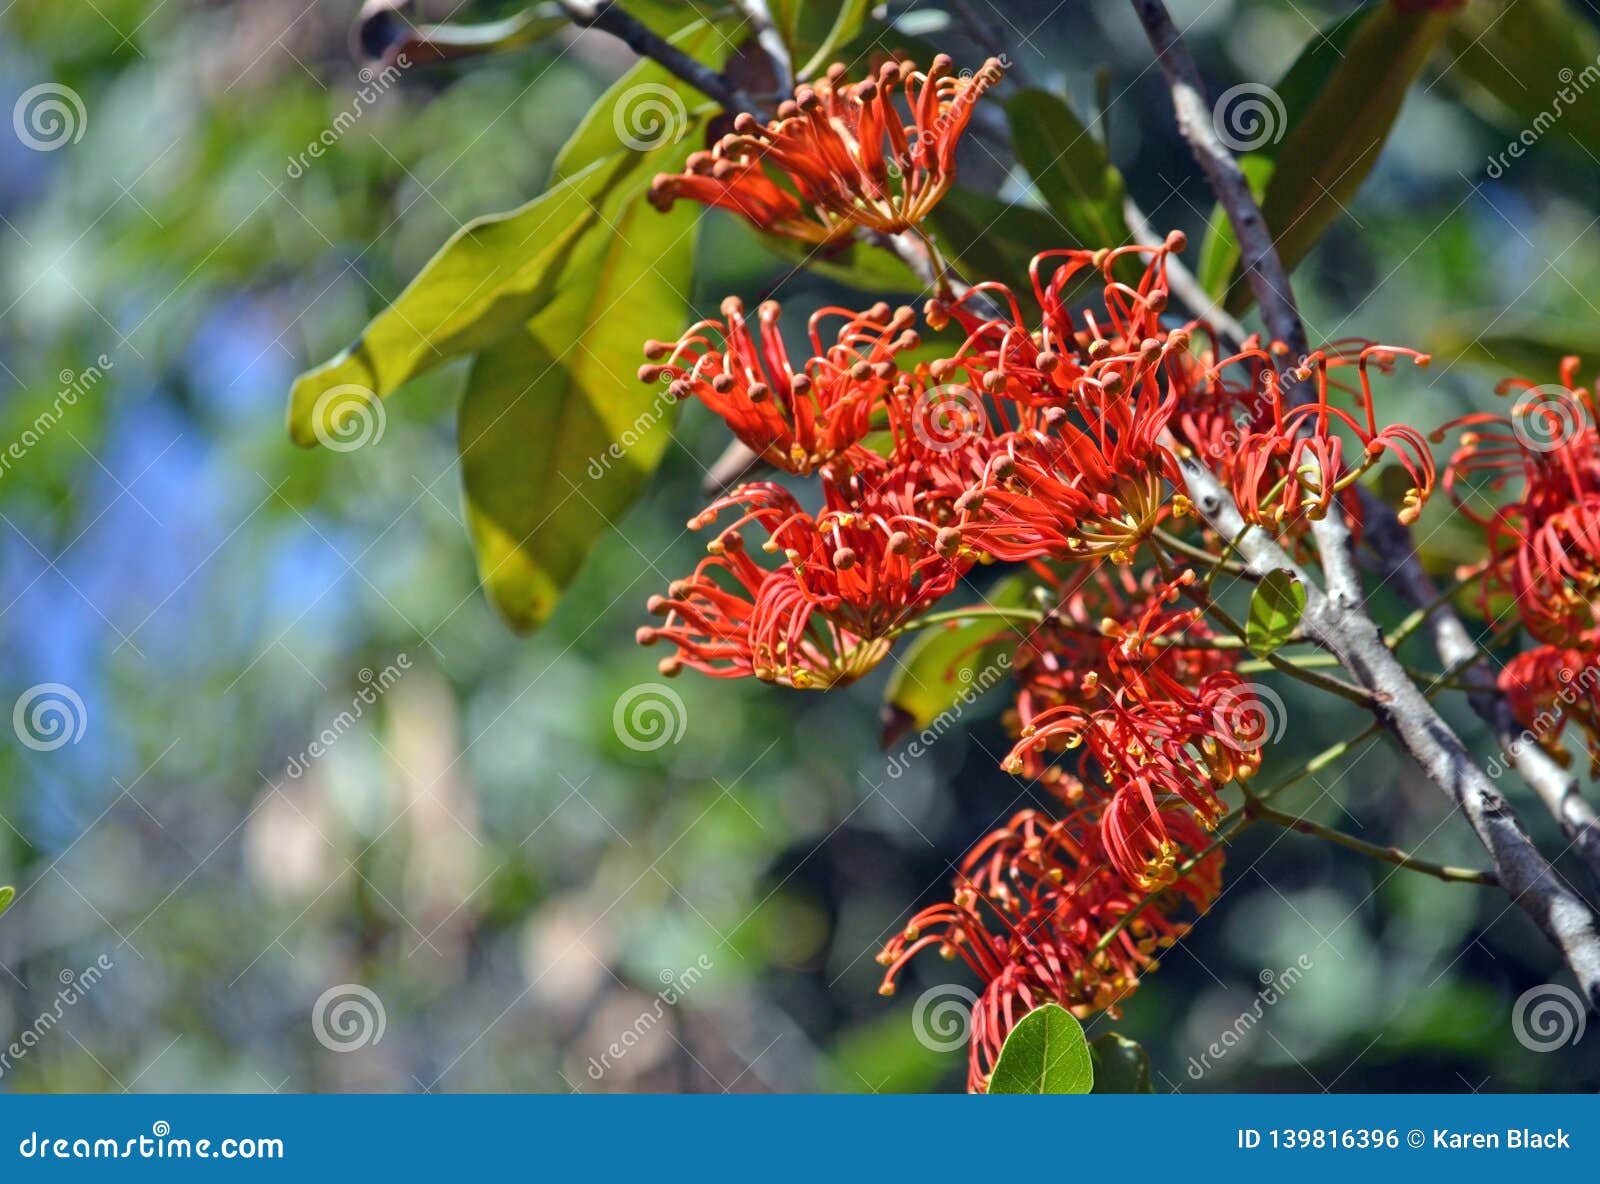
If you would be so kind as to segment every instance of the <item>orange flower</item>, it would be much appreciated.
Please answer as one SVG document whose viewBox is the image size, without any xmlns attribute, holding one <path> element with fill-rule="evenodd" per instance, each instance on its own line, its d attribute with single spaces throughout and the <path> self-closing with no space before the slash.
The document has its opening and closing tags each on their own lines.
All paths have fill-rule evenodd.
<svg viewBox="0 0 1600 1184">
<path fill-rule="evenodd" d="M 990 58 L 976 74 L 955 74 L 950 57 L 940 54 L 925 74 L 909 62 L 886 62 L 874 77 L 852 84 L 843 82 L 845 67 L 836 64 L 814 85 L 801 85 L 778 109 L 778 119 L 764 124 L 746 112 L 735 119 L 734 130 L 711 149 L 691 155 L 684 174 L 656 176 L 649 197 L 663 211 L 680 197 L 736 212 L 764 231 L 819 244 L 839 242 L 859 227 L 894 235 L 918 225 L 941 199 L 955 177 L 955 150 L 978 98 L 1003 75 L 999 61 Z M 895 99 L 902 98 L 909 121 Z"/>
<path fill-rule="evenodd" d="M 1496 600 L 1509 596 L 1529 633 L 1542 642 L 1563 647 L 1600 624 L 1600 446 L 1595 395 L 1577 385 L 1578 357 L 1564 358 L 1559 383 L 1540 386 L 1518 379 L 1505 380 L 1496 388 L 1499 394 L 1519 393 L 1510 415 L 1474 414 L 1455 420 L 1445 428 L 1466 428 L 1444 474 L 1444 487 L 1464 514 L 1484 529 L 1491 560 L 1481 590 L 1484 614 L 1495 620 Z M 1484 479 L 1485 492 L 1500 492 L 1513 485 L 1514 500 L 1486 514 L 1476 491 L 1463 488 L 1471 479 Z"/>
<path fill-rule="evenodd" d="M 739 439 L 772 465 L 803 476 L 860 440 L 870 430 L 872 413 L 898 378 L 894 355 L 918 344 L 913 309 L 880 303 L 861 313 L 834 307 L 819 309 L 809 320 L 812 357 L 796 371 L 779 330 L 780 304 L 770 300 L 758 307 L 758 333 L 753 335 L 741 300 L 731 296 L 722 302 L 723 321 L 705 320 L 690 327 L 676 344 L 646 341 L 644 354 L 653 361 L 638 370 L 641 381 L 671 380 L 669 389 L 676 399 L 695 397 L 720 416 Z M 844 317 L 831 345 L 824 345 L 820 327 L 826 317 Z"/>
<path fill-rule="evenodd" d="M 1529 736 L 1564 766 L 1570 759 L 1560 741 L 1569 723 L 1575 724 L 1585 740 L 1590 760 L 1590 777 L 1600 776 L 1600 631 L 1590 631 L 1577 638 L 1574 646 L 1542 645 L 1514 657 L 1501 671 L 1497 683 L 1506 695 L 1514 716 L 1528 731 Z"/>
<path fill-rule="evenodd" d="M 1188 924 L 1173 917 L 1185 904 L 1202 914 L 1221 892 L 1221 851 L 1206 856 L 1157 896 L 1101 950 L 1096 949 L 1105 936 L 1141 904 L 1141 898 L 1111 866 L 1092 814 L 1081 807 L 1061 820 L 1027 809 L 987 836 L 964 858 L 952 902 L 924 908 L 877 957 L 887 970 L 879 993 L 892 995 L 898 975 L 917 952 L 933 946 L 947 959 L 961 958 L 984 984 L 972 1010 L 968 1089 L 982 1093 L 1008 1033 L 1027 1012 L 1047 1002 L 1059 1003 L 1081 1017 L 1103 1009 L 1115 1015 L 1117 1006 L 1137 988 L 1141 973 L 1156 969 L 1156 956 L 1187 933 Z M 1204 836 L 1188 815 L 1173 813 L 1168 824 L 1187 858 L 1203 849 Z"/>
<path fill-rule="evenodd" d="M 1415 521 L 1433 490 L 1435 465 L 1422 433 L 1402 424 L 1378 427 L 1368 369 L 1390 370 L 1398 357 L 1408 357 L 1421 367 L 1431 358 L 1411 349 L 1360 342 L 1341 342 L 1303 358 L 1298 376 L 1315 384 L 1317 399 L 1290 409 L 1269 352 L 1252 339 L 1241 353 L 1218 362 L 1204 379 L 1191 387 L 1175 419 L 1178 430 L 1229 487 L 1245 521 L 1270 528 L 1294 530 L 1326 515 L 1337 499 L 1357 526 L 1360 508 L 1351 486 L 1386 454 L 1396 457 L 1411 482 L 1398 517 L 1407 524 Z M 1352 365 L 1358 369 L 1358 388 L 1331 381 L 1330 370 Z M 1357 415 L 1330 403 L 1330 388 L 1354 393 Z M 1361 450 L 1353 465 L 1346 453 L 1346 439 L 1338 433 L 1345 432 Z M 1242 369 L 1249 381 L 1230 385 L 1228 374 Z"/>
<path fill-rule="evenodd" d="M 1105 847 L 1120 872 L 1133 884 L 1148 889 L 1170 881 L 1178 854 L 1164 823 L 1173 805 L 1186 804 L 1208 830 L 1226 812 L 1217 791 L 1231 781 L 1249 779 L 1259 768 L 1268 712 L 1257 700 L 1249 684 L 1229 671 L 1205 678 L 1197 689 L 1179 698 L 1141 701 L 1126 693 L 1091 711 L 1070 704 L 1042 712 L 1027 728 L 1003 764 L 1009 772 L 1022 772 L 1026 753 L 1083 747 L 1088 766 L 1098 773 L 1104 787 L 1085 790 L 1106 805 L 1101 824 Z"/>
</svg>

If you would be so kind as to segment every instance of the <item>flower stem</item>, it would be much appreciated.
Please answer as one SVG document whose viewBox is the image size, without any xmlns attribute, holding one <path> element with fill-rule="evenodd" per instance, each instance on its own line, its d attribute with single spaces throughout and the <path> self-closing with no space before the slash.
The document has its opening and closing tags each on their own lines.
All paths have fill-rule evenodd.
<svg viewBox="0 0 1600 1184">
<path fill-rule="evenodd" d="M 1243 810 L 1248 817 L 1272 823 L 1285 829 L 1323 839 L 1375 859 L 1391 863 L 1399 867 L 1429 875 L 1448 882 L 1470 883 L 1493 887 L 1500 885 L 1494 872 L 1443 865 L 1420 859 L 1396 847 L 1371 843 L 1333 828 L 1264 805 L 1260 799 L 1251 799 Z"/>
<path fill-rule="evenodd" d="M 984 619 L 990 619 L 1039 625 L 1044 619 L 1044 614 L 1038 610 L 1023 608 L 1006 608 L 990 606 L 974 606 L 927 614 L 894 627 L 884 634 L 885 639 L 892 639 L 924 628 L 947 623 Z"/>
</svg>

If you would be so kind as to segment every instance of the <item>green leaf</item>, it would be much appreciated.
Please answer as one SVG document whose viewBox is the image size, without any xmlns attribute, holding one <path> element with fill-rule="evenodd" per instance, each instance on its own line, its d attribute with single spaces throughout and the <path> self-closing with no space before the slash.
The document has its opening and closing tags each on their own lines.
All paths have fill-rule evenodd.
<svg viewBox="0 0 1600 1184">
<path fill-rule="evenodd" d="M 1555 382 L 1563 357 L 1577 354 L 1589 364 L 1600 360 L 1600 321 L 1500 321 L 1493 332 L 1483 333 L 1483 326 L 1495 319 L 1493 314 L 1445 318 L 1434 327 L 1430 337 L 1431 353 L 1448 363 L 1466 361 L 1492 369 L 1496 378 L 1515 376 L 1538 382 Z"/>
<path fill-rule="evenodd" d="M 1009 672 L 1011 652 L 1018 641 L 1017 626 L 991 617 L 979 618 L 949 626 L 935 626 L 921 632 L 906 650 L 890 676 L 881 713 L 882 724 L 881 743 L 886 749 L 910 731 L 928 728 L 938 718 L 998 684 Z M 999 608 L 1020 608 L 1028 598 L 1029 584 L 1022 576 L 1009 576 L 996 584 L 984 600 L 987 605 Z"/>
<path fill-rule="evenodd" d="M 679 167 L 696 137 L 704 107 L 691 112 L 687 103 L 697 92 L 671 79 L 655 63 L 645 63 L 626 74 L 603 97 L 558 156 L 555 181 L 545 193 L 514 210 L 477 219 L 453 235 L 391 305 L 374 318 L 354 345 L 328 362 L 298 377 L 290 393 L 289 430 L 295 442 L 308 447 L 340 434 L 333 415 L 349 413 L 351 399 L 386 398 L 406 382 L 450 360 L 485 349 L 514 332 L 547 305 L 576 272 L 572 266 L 576 246 L 587 233 L 607 230 L 599 209 L 621 193 L 631 200 L 642 197 L 654 172 Z M 622 102 L 628 96 L 667 104 L 678 123 L 666 126 L 629 124 L 631 109 Z M 702 23 L 685 30 L 676 41 L 688 52 L 715 33 Z M 633 148 L 624 141 L 620 129 L 644 129 Z"/>
<path fill-rule="evenodd" d="M 559 4 L 540 3 L 502 20 L 470 23 L 414 24 L 395 11 L 398 5 L 388 4 L 371 8 L 357 25 L 356 37 L 365 55 L 392 65 L 403 55 L 407 66 L 418 66 L 451 59 L 507 51 L 531 45 L 571 25 L 571 19 Z"/>
<path fill-rule="evenodd" d="M 1093 1070 L 1093 1093 L 1153 1093 L 1149 1055 L 1139 1043 L 1114 1032 L 1101 1035 L 1088 1043 Z"/>
<path fill-rule="evenodd" d="M 1251 597 L 1246 632 L 1246 642 L 1253 653 L 1262 658 L 1267 657 L 1289 641 L 1298 626 L 1305 608 L 1307 597 L 1306 588 L 1290 570 L 1280 568 L 1269 572 L 1257 585 Z"/>
<path fill-rule="evenodd" d="M 1446 32 L 1446 48 L 1453 62 L 1445 78 L 1463 88 L 1474 107 L 1515 136 L 1527 130 L 1578 154 L 1585 167 L 1591 160 L 1584 150 L 1600 142 L 1600 106 L 1581 87 L 1592 85 L 1595 66 L 1600 57 L 1600 32 L 1573 0 L 1506 0 L 1498 5 L 1468 5 Z M 1489 175 L 1497 177 L 1516 163 L 1507 144 L 1504 157 L 1496 153 Z M 1519 157 L 1530 151 L 1518 142 Z"/>
<path fill-rule="evenodd" d="M 8 886 L 0 886 L 0 915 L 4 914 L 10 906 L 16 895 L 14 887 Z"/>
<path fill-rule="evenodd" d="M 662 386 L 640 383 L 626 364 L 651 332 L 669 335 L 684 323 L 689 298 L 697 209 L 688 202 L 664 216 L 637 199 L 618 197 L 605 204 L 602 221 L 573 245 L 571 275 L 548 306 L 515 333 L 478 355 L 470 371 L 459 414 L 459 435 L 468 520 L 484 585 L 501 613 L 515 629 L 532 629 L 544 621 L 592 546 L 627 510 L 665 451 L 676 403 Z"/>
<path fill-rule="evenodd" d="M 796 62 L 796 76 L 800 79 L 808 79 L 825 70 L 839 49 L 852 41 L 861 30 L 871 8 L 871 0 L 839 0 L 835 17 L 827 33 L 801 66 L 798 56 Z"/>
<path fill-rule="evenodd" d="M 1023 1017 L 1008 1036 L 990 1079 L 988 1092 L 992 1094 L 1088 1094 L 1094 1083 L 1094 1071 L 1089 1049 L 1080 1023 L 1065 1009 L 1053 1003 L 1048 1003 Z"/>
<path fill-rule="evenodd" d="M 659 151 L 680 143 L 699 148 L 704 120 L 716 107 L 657 63 L 644 59 L 625 73 L 596 101 L 559 152 L 553 168 L 551 185 L 576 178 L 597 162 L 616 156 Z M 727 50 L 726 28 L 699 19 L 667 39 L 677 48 L 694 58 L 720 66 Z M 663 161 L 653 171 L 666 167 Z"/>
<path fill-rule="evenodd" d="M 408 381 L 449 360 L 482 349 L 507 336 L 550 301 L 576 242 L 599 221 L 595 205 L 623 184 L 637 180 L 637 161 L 626 156 L 594 163 L 588 170 L 511 212 L 476 219 L 456 233 L 397 298 L 369 324 L 355 344 L 329 362 L 298 377 L 291 391 L 289 426 L 294 442 L 308 447 L 328 438 L 338 427 L 328 420 L 343 391 L 384 398 Z"/>
<path fill-rule="evenodd" d="M 789 264 L 829 278 L 863 292 L 878 293 L 920 292 L 925 286 L 913 270 L 891 252 L 873 243 L 850 241 L 829 248 L 819 249 L 810 244 L 756 231 L 741 219 L 735 223 L 744 231 L 756 237 L 764 247 Z"/>
<path fill-rule="evenodd" d="M 967 279 L 1015 282 L 1018 276 L 1026 276 L 1031 256 L 1061 242 L 1061 230 L 1052 214 L 1024 205 L 1008 203 L 974 190 L 953 187 L 927 220 L 946 256 Z M 922 290 L 920 282 L 912 290 Z"/>
<path fill-rule="evenodd" d="M 1123 212 L 1125 189 L 1121 174 L 1109 161 L 1102 145 L 1091 135 L 1064 101 L 1041 90 L 1025 90 L 1013 96 L 1006 106 L 1016 156 L 1072 241 L 1062 243 L 1059 231 L 1050 242 L 1037 244 L 1035 251 L 1055 246 L 1091 249 L 1120 246 L 1130 238 Z"/>
<path fill-rule="evenodd" d="M 1246 171 L 1260 180 L 1262 211 L 1285 268 L 1292 270 L 1309 252 L 1335 218 L 1344 211 L 1375 164 L 1412 83 L 1453 20 L 1453 12 L 1403 11 L 1399 5 L 1379 2 L 1343 18 L 1326 35 L 1318 33 L 1273 91 L 1279 110 L 1268 112 L 1260 130 L 1269 134 Z M 1202 272 L 1214 293 L 1222 297 L 1228 310 L 1238 315 L 1249 308 L 1255 298 L 1238 267 L 1238 249 L 1220 211 L 1213 215 L 1213 237 L 1202 254 Z M 1229 105 L 1217 115 L 1226 123 Z"/>
<path fill-rule="evenodd" d="M 319 421 L 333 411 L 348 414 L 348 404 L 325 403 L 342 388 L 381 397 L 450 357 L 474 354 L 458 416 L 467 517 L 482 580 L 497 609 L 515 629 L 542 624 L 596 539 L 626 512 L 666 448 L 676 403 L 663 390 L 638 383 L 629 364 L 647 335 L 671 336 L 686 320 L 698 210 L 690 202 L 664 216 L 643 201 L 654 173 L 678 169 L 701 141 L 709 106 L 690 88 L 647 61 L 625 74 L 602 98 L 558 155 L 551 190 L 518 210 L 474 223 L 454 237 L 351 350 L 298 380 L 291 395 L 290 430 L 297 442 L 312 443 L 337 425 Z M 710 25 L 698 21 L 672 39 L 687 52 L 709 52 L 717 65 L 728 43 Z M 635 118 L 634 102 L 646 102 L 646 117 Z"/>
</svg>

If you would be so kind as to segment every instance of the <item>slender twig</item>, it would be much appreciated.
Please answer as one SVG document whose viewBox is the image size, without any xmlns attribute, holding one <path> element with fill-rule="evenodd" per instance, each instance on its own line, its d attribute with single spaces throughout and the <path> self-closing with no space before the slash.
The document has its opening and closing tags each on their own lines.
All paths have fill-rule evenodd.
<svg viewBox="0 0 1600 1184">
<path fill-rule="evenodd" d="M 932 613 L 907 621 L 884 634 L 884 638 L 893 638 L 936 625 L 986 619 L 992 619 L 1008 622 L 1024 622 L 1036 626 L 1044 621 L 1045 614 L 1033 609 L 986 606 L 968 606 L 970 607 Z"/>
<path fill-rule="evenodd" d="M 1397 847 L 1375 844 L 1302 817 L 1276 810 L 1254 799 L 1246 803 L 1245 814 L 1250 818 L 1271 823 L 1285 829 L 1322 839 L 1372 858 L 1448 881 L 1499 887 L 1498 877 L 1492 872 L 1444 865 L 1421 859 Z"/>
<path fill-rule="evenodd" d="M 1391 649 L 1396 649 L 1419 628 L 1428 622 L 1431 615 L 1454 599 L 1457 594 L 1484 576 L 1489 565 L 1486 560 L 1476 565 L 1465 574 L 1459 577 L 1429 600 L 1415 609 L 1397 626 L 1388 632 L 1386 640 Z"/>
<path fill-rule="evenodd" d="M 1335 743 L 1316 754 L 1294 772 L 1267 789 L 1254 795 L 1254 801 L 1265 803 L 1336 761 L 1358 744 L 1377 735 L 1381 730 L 1380 724 L 1374 723 L 1358 734 Z M 1242 807 L 1218 823 L 1213 840 L 1178 866 L 1174 874 L 1178 881 L 1190 874 L 1201 862 L 1221 849 L 1252 821 L 1246 810 Z M 1145 895 L 1102 936 L 1093 950 L 1094 955 L 1103 952 L 1147 907 L 1164 894 L 1165 889 L 1159 889 Z"/>
<path fill-rule="evenodd" d="M 558 0 L 576 26 L 598 29 L 615 36 L 641 57 L 649 58 L 730 110 L 756 112 L 759 108 L 752 98 L 723 75 L 699 62 L 675 47 L 610 0 Z"/>
<path fill-rule="evenodd" d="M 1260 574 L 1286 566 L 1307 584 L 1308 598 L 1302 625 L 1308 636 L 1335 655 L 1362 686 L 1387 697 L 1375 714 L 1434 783 L 1450 796 L 1489 852 L 1503 886 L 1561 951 L 1593 1006 L 1600 1008 L 1600 921 L 1591 907 L 1559 876 L 1529 838 L 1504 797 L 1397 662 L 1367 613 L 1343 515 L 1332 511 L 1312 526 L 1328 591 L 1316 587 L 1271 536 L 1260 530 L 1247 531 L 1239 551 Z M 1305 354 L 1305 331 L 1270 231 L 1235 159 L 1215 134 L 1201 76 L 1162 0 L 1132 0 L 1169 86 L 1181 131 L 1229 217 L 1240 246 L 1246 274 L 1270 333 L 1297 354 Z M 1231 536 L 1246 525 L 1228 493 L 1205 467 L 1191 457 L 1180 461 L 1194 503 L 1216 530 Z M 1409 531 L 1400 544 L 1409 555 Z"/>
</svg>

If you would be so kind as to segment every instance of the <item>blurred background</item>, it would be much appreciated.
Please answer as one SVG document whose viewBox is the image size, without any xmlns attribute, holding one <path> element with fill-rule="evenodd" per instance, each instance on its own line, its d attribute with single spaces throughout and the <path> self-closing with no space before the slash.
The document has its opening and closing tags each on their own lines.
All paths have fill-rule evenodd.
<svg viewBox="0 0 1600 1184">
<path fill-rule="evenodd" d="M 356 0 L 14 0 L 0 17 L 0 110 L 46 82 L 82 97 L 75 139 L 44 151 L 0 127 L 0 437 L 14 444 L 0 475 L 0 700 L 57 684 L 82 736 L 0 750 L 0 881 L 19 893 L 0 926 L 0 1047 L 34 1033 L 0 1070 L 1 1090 L 883 1091 L 960 1089 L 965 1049 L 940 1029 L 936 1005 L 966 979 L 933 958 L 881 999 L 873 953 L 915 910 L 946 895 L 953 864 L 977 836 L 1032 797 L 1001 772 L 1003 692 L 982 698 L 920 758 L 880 750 L 878 712 L 885 672 L 836 695 L 682 677 L 682 736 L 652 749 L 624 742 L 613 716 L 660 656 L 632 644 L 646 598 L 692 566 L 701 545 L 682 530 L 725 435 L 697 406 L 686 410 L 653 490 L 598 548 L 545 630 L 515 638 L 481 596 L 460 509 L 453 409 L 460 368 L 438 371 L 391 401 L 382 440 L 350 453 L 294 448 L 283 425 L 291 378 L 344 346 L 462 222 L 537 194 L 561 143 L 631 56 L 605 35 L 560 36 L 521 52 L 409 71 L 353 120 L 339 120 L 364 82 L 348 44 Z M 1600 1036 L 1543 1054 L 1515 1039 L 1512 1004 L 1530 986 L 1560 979 L 1559 960 L 1500 893 L 1438 883 L 1292 836 L 1248 833 L 1230 852 L 1226 894 L 1112 1023 L 1150 1050 L 1158 1090 L 1588 1090 L 1600 1085 Z M 1600 324 L 1592 278 L 1600 272 L 1600 146 L 1561 130 L 1497 178 L 1487 167 L 1508 136 L 1453 91 L 1446 55 L 1413 92 L 1376 172 L 1299 277 L 1313 337 L 1370 336 L 1441 351 L 1439 363 L 1384 385 L 1386 414 L 1427 426 L 1492 401 L 1492 384 L 1521 360 L 1461 356 L 1477 326 Z M 1027 69 L 1086 109 L 1097 69 L 1109 72 L 1111 152 L 1154 225 L 1200 235 L 1211 212 L 1127 4 L 1007 0 L 991 31 Z M 1442 796 L 1383 745 L 1364 746 L 1288 800 L 1316 817 L 1474 867 L 1483 856 Z M 1352 4 L 1184 0 L 1173 4 L 1215 89 L 1279 76 L 1306 42 Z M 702 240 L 696 306 L 766 292 L 785 272 L 743 229 L 713 217 Z M 1354 712 L 1284 690 L 1291 726 L 1263 778 L 1362 727 Z M 985 56 L 932 2 L 888 10 L 970 66 Z M 978 145 L 963 180 L 1016 201 L 1029 197 Z M 1436 566 L 1471 558 L 1469 541 L 1433 519 L 1422 528 Z M 422 3 L 421 17 L 491 18 L 506 4 Z M 781 285 L 795 308 L 841 294 L 804 275 Z M 338 142 L 307 165 L 297 161 L 338 120 Z M 1263 1008 L 1264 984 L 1293 980 Z M 1230 1030 L 1226 1055 L 1200 1060 Z"/>
</svg>

